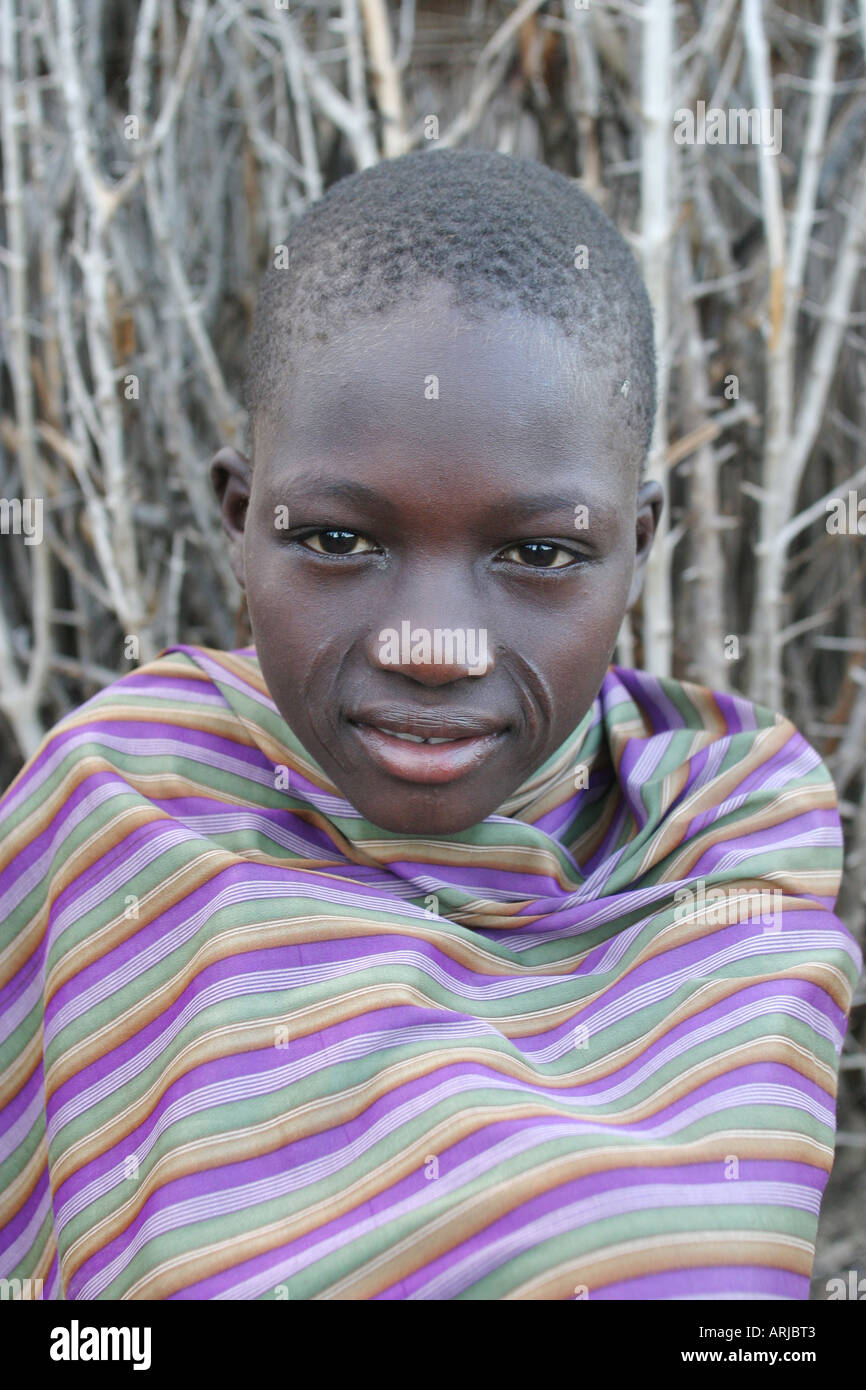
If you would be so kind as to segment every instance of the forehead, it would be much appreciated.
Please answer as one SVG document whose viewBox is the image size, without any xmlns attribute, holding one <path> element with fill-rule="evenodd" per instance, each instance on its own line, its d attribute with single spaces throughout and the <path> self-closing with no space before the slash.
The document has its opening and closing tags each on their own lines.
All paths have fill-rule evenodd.
<svg viewBox="0 0 866 1390">
<path fill-rule="evenodd" d="M 612 474 L 611 482 L 630 478 L 633 444 L 619 422 L 616 406 L 620 383 L 594 360 L 590 345 L 565 336 L 554 323 L 516 308 L 493 312 L 453 305 L 451 287 L 436 281 L 382 314 L 352 318 L 325 343 L 310 343 L 300 349 L 287 377 L 283 397 L 255 423 L 255 464 L 290 466 L 293 460 L 339 456 L 345 464 L 399 456 L 406 467 L 414 460 L 461 461 L 465 469 L 482 463 L 487 473 L 582 464 Z"/>
</svg>

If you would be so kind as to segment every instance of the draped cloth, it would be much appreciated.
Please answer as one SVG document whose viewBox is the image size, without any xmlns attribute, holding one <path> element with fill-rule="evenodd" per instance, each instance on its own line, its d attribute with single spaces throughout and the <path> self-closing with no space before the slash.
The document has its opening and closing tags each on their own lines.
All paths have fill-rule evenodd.
<svg viewBox="0 0 866 1390">
<path fill-rule="evenodd" d="M 45 1298 L 545 1299 L 807 1298 L 820 1203 L 832 1164 L 839 1057 L 861 953 L 834 910 L 843 859 L 833 783 L 819 757 L 790 721 L 740 697 L 611 665 L 592 708 L 564 743 L 495 813 L 465 831 L 428 837 L 385 831 L 364 819 L 301 745 L 270 699 L 252 647 L 229 652 L 181 644 L 115 682 L 52 729 L 0 802 L 0 1277 L 42 1279 Z"/>
</svg>

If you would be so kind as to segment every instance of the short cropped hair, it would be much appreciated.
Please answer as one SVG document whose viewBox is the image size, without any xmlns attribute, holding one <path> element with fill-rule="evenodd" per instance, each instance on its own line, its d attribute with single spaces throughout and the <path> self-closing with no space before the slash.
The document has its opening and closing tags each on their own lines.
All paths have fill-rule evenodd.
<svg viewBox="0 0 866 1390">
<path fill-rule="evenodd" d="M 473 317 L 516 307 L 550 322 L 580 345 L 586 361 L 611 379 L 609 403 L 628 432 L 629 448 L 644 464 L 652 432 L 656 403 L 656 370 L 652 312 L 647 292 L 632 254 L 618 229 L 575 181 L 534 160 L 474 149 L 429 150 L 389 158 L 338 181 L 293 224 L 283 253 L 265 273 L 259 289 L 242 387 L 251 441 L 255 419 L 277 405 L 305 342 L 325 342 L 350 319 L 380 314 L 413 297 L 432 276 L 452 286 L 452 301 Z"/>
</svg>

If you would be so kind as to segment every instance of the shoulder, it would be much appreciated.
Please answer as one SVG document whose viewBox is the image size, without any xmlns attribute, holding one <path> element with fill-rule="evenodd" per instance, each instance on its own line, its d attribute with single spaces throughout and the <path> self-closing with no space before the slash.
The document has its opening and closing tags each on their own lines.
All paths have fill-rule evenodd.
<svg viewBox="0 0 866 1390">
<path fill-rule="evenodd" d="M 224 661 L 255 683 L 261 679 L 253 648 L 230 653 L 189 645 L 164 649 L 152 660 L 118 677 L 83 703 L 68 712 L 47 733 L 0 799 L 0 835 L 4 834 L 42 798 L 55 796 L 65 786 L 79 785 L 83 774 L 104 770 L 131 771 L 135 765 L 144 768 L 152 758 L 165 767 L 196 739 L 214 739 L 245 744 L 250 741 L 208 667 Z"/>
<path fill-rule="evenodd" d="M 213 671 L 223 663 L 227 669 L 233 665 L 239 670 L 248 670 L 253 679 L 259 670 L 253 649 L 236 652 L 224 652 L 214 649 L 185 644 L 166 648 L 153 659 L 120 676 L 58 722 L 51 734 L 60 730 L 111 716 L 112 711 L 123 709 L 140 712 L 146 717 L 148 710 L 154 710 L 170 718 L 172 710 L 202 710 L 226 704 L 213 677 Z"/>
<path fill-rule="evenodd" d="M 790 719 L 740 695 L 625 668 L 611 666 L 600 693 L 617 780 L 631 804 L 639 807 L 643 822 L 645 864 L 667 879 L 711 870 L 714 877 L 747 876 L 774 884 L 783 892 L 809 898 L 830 909 L 839 891 L 843 859 L 843 840 L 834 782 L 823 760 Z"/>
<path fill-rule="evenodd" d="M 696 683 L 651 675 L 636 669 L 611 666 L 602 687 L 601 696 L 606 718 L 613 730 L 622 730 L 627 737 L 646 743 L 655 740 L 671 749 L 670 762 L 694 756 L 704 749 L 714 748 L 716 755 L 723 754 L 720 768 L 746 762 L 753 769 L 772 764 L 772 782 L 797 780 L 834 786 L 823 760 L 790 719 L 736 692 L 716 690 Z"/>
</svg>

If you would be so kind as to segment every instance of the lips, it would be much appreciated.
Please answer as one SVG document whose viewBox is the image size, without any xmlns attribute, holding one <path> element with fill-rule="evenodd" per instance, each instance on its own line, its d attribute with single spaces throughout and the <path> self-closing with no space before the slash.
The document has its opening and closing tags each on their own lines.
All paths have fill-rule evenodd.
<svg viewBox="0 0 866 1390">
<path fill-rule="evenodd" d="M 386 710 L 364 710 L 351 717 L 349 722 L 368 756 L 385 771 L 403 780 L 440 784 L 463 776 L 481 766 L 502 740 L 507 725 L 496 717 L 465 713 L 438 714 L 434 711 L 400 711 L 393 708 Z"/>
<path fill-rule="evenodd" d="M 495 717 L 471 712 L 423 710 L 390 706 L 363 709 L 350 716 L 350 722 L 370 726 L 393 735 L 408 735 L 415 739 L 453 740 L 484 735 L 502 731 L 506 726 L 506 721 Z"/>
</svg>

